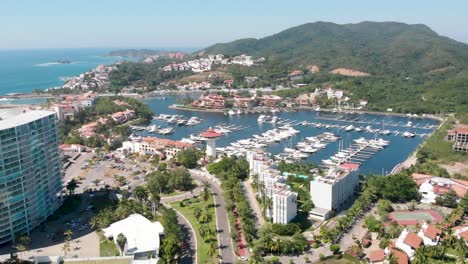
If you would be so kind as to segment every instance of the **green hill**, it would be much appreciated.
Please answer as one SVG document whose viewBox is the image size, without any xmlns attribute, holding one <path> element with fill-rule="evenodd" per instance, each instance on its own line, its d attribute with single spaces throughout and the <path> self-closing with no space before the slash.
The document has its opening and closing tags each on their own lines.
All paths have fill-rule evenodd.
<svg viewBox="0 0 468 264">
<path fill-rule="evenodd" d="M 365 72 L 375 75 L 385 75 L 400 76 L 417 73 L 427 73 L 433 71 L 444 71 L 459 72 L 468 68 L 468 45 L 439 35 L 426 26 L 421 24 L 411 25 L 393 22 L 363 22 L 356 24 L 347 24 L 341 25 L 324 22 L 317 22 L 302 25 L 288 29 L 274 35 L 259 39 L 242 39 L 227 43 L 221 43 L 210 46 L 203 50 L 207 54 L 221 53 L 229 55 L 235 55 L 242 53 L 258 56 L 264 56 L 271 59 L 279 59 L 297 66 L 305 66 L 311 64 L 317 65 L 328 71 L 337 68 L 348 68 Z"/>
</svg>

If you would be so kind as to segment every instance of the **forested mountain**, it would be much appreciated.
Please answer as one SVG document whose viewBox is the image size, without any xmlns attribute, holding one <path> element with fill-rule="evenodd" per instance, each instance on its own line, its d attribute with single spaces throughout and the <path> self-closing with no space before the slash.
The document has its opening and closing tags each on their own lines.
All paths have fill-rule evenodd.
<svg viewBox="0 0 468 264">
<path fill-rule="evenodd" d="M 288 29 L 274 35 L 259 39 L 243 39 L 227 43 L 216 44 L 203 50 L 205 54 L 223 53 L 229 55 L 235 55 L 242 53 L 258 56 L 264 56 L 271 59 L 279 59 L 300 66 L 306 66 L 312 64 L 329 71 L 338 68 L 348 68 L 365 72 L 375 75 L 407 75 L 417 73 L 427 73 L 437 71 L 459 72 L 468 69 L 468 45 L 439 35 L 426 26 L 421 24 L 411 25 L 394 22 L 365 22 L 341 25 L 325 22 L 317 22 L 302 25 Z"/>
</svg>

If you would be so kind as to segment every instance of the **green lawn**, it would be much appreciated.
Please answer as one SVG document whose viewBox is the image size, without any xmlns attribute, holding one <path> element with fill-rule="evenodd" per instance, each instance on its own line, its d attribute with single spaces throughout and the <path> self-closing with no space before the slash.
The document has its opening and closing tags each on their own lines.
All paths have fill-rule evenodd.
<svg viewBox="0 0 468 264">
<path fill-rule="evenodd" d="M 461 162 L 468 161 L 468 155 L 454 152 L 452 148 L 452 143 L 445 140 L 445 138 L 447 135 L 447 130 L 452 128 L 453 119 L 449 119 L 445 124 L 430 137 L 426 141 L 421 150 L 421 153 L 426 153 L 429 155 L 429 159 L 439 162 L 443 163 L 456 162 L 456 161 Z"/>
<path fill-rule="evenodd" d="M 348 254 L 344 254 L 343 256 L 335 256 L 333 255 L 325 257 L 325 259 L 317 262 L 314 262 L 314 264 L 358 264 L 360 263 L 359 259 L 352 256 Z"/>
<path fill-rule="evenodd" d="M 215 210 L 214 208 L 213 197 L 211 196 L 206 203 L 200 198 L 193 198 L 183 201 L 184 205 L 185 206 L 181 206 L 180 202 L 174 202 L 170 204 L 173 208 L 183 214 L 192 225 L 195 230 L 196 235 L 197 239 L 197 259 L 199 264 L 211 263 L 211 258 L 208 254 L 209 243 L 204 242 L 199 232 L 201 224 L 199 223 L 194 215 L 194 209 L 199 208 L 203 211 L 208 211 L 212 216 L 212 220 L 208 225 L 214 230 L 216 230 Z"/>
<path fill-rule="evenodd" d="M 120 251 L 119 250 L 114 242 L 105 238 L 101 231 L 97 232 L 97 233 L 99 237 L 100 243 L 99 242 L 100 248 L 100 256 L 103 257 L 118 256 L 120 255 Z"/>
</svg>

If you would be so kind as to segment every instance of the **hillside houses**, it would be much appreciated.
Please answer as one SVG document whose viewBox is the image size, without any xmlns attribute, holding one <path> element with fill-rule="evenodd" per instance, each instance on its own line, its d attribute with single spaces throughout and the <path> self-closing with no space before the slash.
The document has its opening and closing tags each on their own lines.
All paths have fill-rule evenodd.
<svg viewBox="0 0 468 264">
<path fill-rule="evenodd" d="M 74 95 L 64 96 L 63 100 L 50 106 L 50 110 L 55 111 L 59 120 L 59 121 L 63 121 L 67 119 L 69 120 L 73 120 L 78 112 L 83 108 L 93 106 L 98 96 L 98 94 L 90 91 L 86 93 L 78 95 Z"/>
<path fill-rule="evenodd" d="M 305 93 L 300 95 L 296 98 L 295 99 L 295 103 L 300 106 L 306 107 L 308 106 L 312 106 L 316 105 L 316 97 L 319 95 L 315 93 Z"/>
<path fill-rule="evenodd" d="M 225 100 L 224 96 L 220 95 L 213 94 L 210 94 L 206 95 L 200 96 L 200 98 L 192 103 L 192 106 L 197 108 L 216 109 L 223 109 L 225 105 Z"/>
<path fill-rule="evenodd" d="M 111 116 L 112 120 L 117 124 L 122 124 L 136 117 L 136 114 L 134 110 L 131 110 L 127 109 L 127 110 L 119 112 L 113 113 Z"/>
<path fill-rule="evenodd" d="M 108 120 L 107 118 L 100 118 L 100 119 L 94 122 L 89 123 L 81 126 L 78 130 L 80 136 L 86 139 L 96 135 L 96 130 L 99 125 L 103 125 L 107 124 Z"/>
<path fill-rule="evenodd" d="M 94 69 L 90 71 L 83 73 L 78 76 L 70 78 L 61 88 L 66 88 L 76 90 L 80 90 L 103 89 L 108 89 L 110 86 L 109 73 L 118 68 L 114 66 L 99 65 Z"/>
<path fill-rule="evenodd" d="M 184 62 L 178 63 L 171 63 L 167 65 L 162 68 L 163 71 L 186 71 L 190 70 L 196 73 L 199 73 L 211 70 L 212 65 L 222 65 L 233 64 L 247 66 L 252 66 L 255 62 L 252 57 L 244 54 L 234 57 L 230 59 L 226 58 L 223 54 L 217 54 L 215 55 L 208 55 L 207 57 L 190 60 Z"/>
</svg>

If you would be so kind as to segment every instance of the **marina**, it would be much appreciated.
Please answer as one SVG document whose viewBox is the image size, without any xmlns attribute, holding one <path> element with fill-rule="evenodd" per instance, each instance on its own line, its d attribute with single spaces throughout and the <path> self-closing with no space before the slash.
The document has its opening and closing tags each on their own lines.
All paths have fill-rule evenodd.
<svg viewBox="0 0 468 264">
<path fill-rule="evenodd" d="M 355 140 L 361 138 L 368 140 L 375 140 L 380 138 L 389 142 L 388 146 L 377 150 L 369 146 L 362 149 L 346 162 L 359 164 L 359 173 L 387 174 L 398 164 L 405 160 L 428 135 L 438 126 L 439 122 L 429 118 L 386 115 L 347 113 L 335 113 L 310 110 L 299 110 L 295 112 L 280 112 L 246 113 L 230 115 L 221 112 L 215 113 L 211 112 L 179 110 L 168 108 L 175 103 L 178 96 L 168 96 L 165 100 L 158 98 L 150 98 L 144 99 L 157 116 L 164 115 L 169 115 L 188 120 L 194 116 L 204 121 L 194 126 L 183 126 L 156 118 L 152 122 L 150 126 L 171 127 L 175 129 L 174 133 L 157 136 L 177 140 L 184 140 L 203 143 L 203 138 L 198 135 L 210 127 L 222 135 L 216 142 L 219 151 L 241 157 L 243 151 L 236 151 L 248 147 L 252 149 L 263 149 L 271 154 L 276 161 L 283 160 L 290 162 L 312 162 L 321 166 L 323 160 L 329 159 L 340 151 L 355 147 Z M 298 131 L 283 139 L 277 140 L 272 137 L 265 137 L 263 133 L 277 133 L 286 130 L 286 126 Z M 307 139 L 317 137 L 324 146 L 320 148 L 313 147 Z M 143 136 L 156 136 L 147 130 L 135 130 L 134 133 Z M 323 134 L 334 135 L 335 139 L 326 141 L 322 140 Z M 232 144 L 240 144 L 242 148 Z"/>
</svg>

